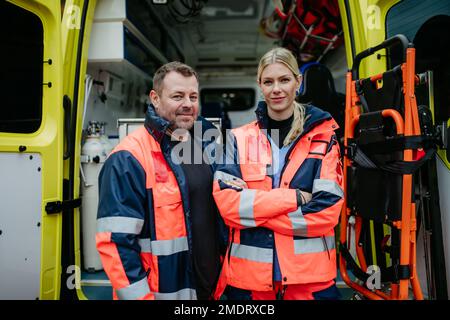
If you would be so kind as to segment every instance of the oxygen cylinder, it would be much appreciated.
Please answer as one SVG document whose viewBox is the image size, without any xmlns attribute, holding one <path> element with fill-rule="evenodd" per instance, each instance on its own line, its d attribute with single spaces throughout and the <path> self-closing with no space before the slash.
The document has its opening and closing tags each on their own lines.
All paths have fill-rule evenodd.
<svg viewBox="0 0 450 320">
<path fill-rule="evenodd" d="M 105 122 L 101 122 L 100 125 L 100 140 L 103 145 L 106 155 L 107 156 L 110 154 L 114 147 L 113 145 L 108 138 L 108 137 L 106 134 L 106 127 L 105 129 L 106 124 Z"/>
<path fill-rule="evenodd" d="M 107 156 L 105 149 L 105 144 L 101 142 L 101 137 L 99 123 L 95 121 L 90 121 L 85 142 L 82 147 L 81 152 L 81 162 L 83 179 L 81 184 L 82 200 L 81 214 L 82 228 L 82 245 L 83 253 L 84 269 L 90 272 L 98 271 L 103 269 L 99 254 L 96 248 L 95 236 L 96 234 L 96 225 L 98 202 L 98 179 L 99 173 Z"/>
</svg>

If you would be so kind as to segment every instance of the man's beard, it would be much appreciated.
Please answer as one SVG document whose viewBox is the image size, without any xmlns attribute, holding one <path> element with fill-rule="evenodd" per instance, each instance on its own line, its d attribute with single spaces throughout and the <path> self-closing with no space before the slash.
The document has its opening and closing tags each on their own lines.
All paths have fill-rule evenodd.
<svg viewBox="0 0 450 320">
<path fill-rule="evenodd" d="M 192 121 L 177 121 L 175 124 L 175 128 L 183 129 L 188 130 L 189 130 L 193 127 L 195 120 L 190 120 Z"/>
<path fill-rule="evenodd" d="M 189 135 L 191 131 L 194 126 L 195 121 L 194 119 L 190 121 L 171 121 L 170 129 L 168 133 L 172 138 L 173 140 L 178 141 L 184 141 L 187 139 L 187 135 Z"/>
<path fill-rule="evenodd" d="M 193 116 L 192 119 L 193 120 L 185 121 L 180 120 L 182 119 L 177 119 L 177 118 L 171 123 L 172 127 L 174 130 L 179 129 L 184 129 L 189 131 L 193 126 L 196 120 L 197 116 Z"/>
</svg>

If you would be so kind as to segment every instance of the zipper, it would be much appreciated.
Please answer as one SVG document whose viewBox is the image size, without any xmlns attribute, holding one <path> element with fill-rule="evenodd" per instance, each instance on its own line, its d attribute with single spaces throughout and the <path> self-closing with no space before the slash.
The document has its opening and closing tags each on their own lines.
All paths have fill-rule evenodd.
<svg viewBox="0 0 450 320">
<path fill-rule="evenodd" d="M 227 254 L 228 254 L 228 265 L 230 262 L 231 252 L 231 248 L 234 241 L 234 237 L 235 229 L 233 228 L 231 232 L 231 239 Z"/>
<path fill-rule="evenodd" d="M 294 149 L 299 141 L 302 137 L 304 135 L 300 135 L 292 144 L 290 148 L 286 154 L 284 164 L 282 169 L 280 173 L 280 185 L 282 180 L 283 174 L 288 165 L 290 161 L 290 159 L 289 158 Z M 280 186 L 281 185 L 277 186 L 280 187 Z"/>
<path fill-rule="evenodd" d="M 326 240 L 324 236 L 322 236 L 322 240 L 324 244 L 325 249 L 326 248 L 328 255 L 329 261 L 331 258 L 328 246 Z"/>
<path fill-rule="evenodd" d="M 284 296 L 286 292 L 288 285 L 284 285 L 280 288 L 278 288 L 278 291 L 276 293 L 276 300 L 284 300 Z"/>
</svg>

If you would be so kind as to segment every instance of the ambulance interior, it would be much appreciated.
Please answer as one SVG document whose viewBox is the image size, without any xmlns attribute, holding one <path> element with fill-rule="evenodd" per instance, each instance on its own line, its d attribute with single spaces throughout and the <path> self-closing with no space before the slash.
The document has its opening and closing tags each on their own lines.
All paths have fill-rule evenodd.
<svg viewBox="0 0 450 320">
<path fill-rule="evenodd" d="M 154 4 L 150 1 L 137 1 L 110 0 L 98 2 L 91 36 L 86 84 L 86 108 L 84 121 L 85 143 L 100 136 L 106 155 L 117 142 L 136 125 L 140 125 L 148 102 L 148 92 L 151 87 L 152 73 L 163 63 L 174 60 L 184 61 L 196 69 L 200 76 L 200 100 L 201 114 L 218 122 L 224 128 L 233 128 L 253 120 L 256 104 L 261 98 L 255 79 L 258 60 L 271 47 L 281 45 L 292 49 L 298 56 L 302 66 L 318 63 L 304 72 L 304 88 L 298 100 L 302 102 L 315 104 L 329 111 L 343 128 L 344 123 L 345 85 L 347 62 L 340 16 L 329 15 L 329 19 L 336 18 L 334 28 L 328 31 L 329 42 L 319 45 L 316 39 L 296 38 L 277 16 L 276 5 L 282 7 L 279 1 L 248 1 L 232 0 L 186 1 L 190 6 L 176 6 L 172 1 L 165 5 Z M 418 1 L 404 1 L 389 12 L 387 19 L 387 38 L 397 34 L 404 34 L 415 43 L 417 54 L 417 72 L 433 71 L 434 80 L 432 91 L 425 89 L 417 93 L 419 103 L 429 105 L 430 94 L 434 96 L 436 122 L 449 118 L 450 97 L 447 92 L 450 84 L 448 56 L 449 39 L 444 35 L 450 24 L 450 6 L 442 7 L 432 5 L 418 12 Z M 95 181 L 101 162 L 93 170 L 88 162 L 83 165 L 83 151 L 90 152 L 86 144 L 82 152 L 82 170 L 81 189 L 83 200 L 81 219 L 82 223 L 82 289 L 87 298 L 110 298 L 110 289 L 93 244 L 96 197 L 89 194 L 96 192 Z M 424 291 L 436 289 L 427 284 L 427 267 L 424 259 L 418 258 L 421 285 Z M 336 282 L 345 299 L 359 298 L 339 277 Z M 444 215 L 442 225 L 444 234 L 449 234 L 449 217 Z M 328 11 L 338 10 L 337 2 L 330 1 Z M 410 12 L 406 17 L 410 23 L 400 22 L 405 12 Z M 423 241 L 418 241 L 420 253 L 427 251 L 423 247 Z M 445 257 L 448 262 L 450 248 L 446 248 Z M 342 128 L 339 133 L 341 140 L 344 132 Z M 447 207 L 449 201 L 441 197 Z M 389 61 L 392 66 L 400 62 Z M 401 59 L 400 53 L 393 58 Z M 420 228 L 422 239 L 424 228 Z M 447 170 L 440 168 L 442 174 Z"/>
<path fill-rule="evenodd" d="M 289 30 L 277 13 L 276 8 L 287 11 L 292 1 L 250 1 L 230 0 L 186 1 L 190 6 L 176 6 L 172 1 L 165 5 L 156 5 L 149 1 L 98 1 L 91 37 L 86 84 L 86 108 L 84 122 L 85 136 L 84 143 L 100 138 L 106 154 L 127 133 L 142 122 L 147 103 L 153 72 L 163 63 L 174 60 L 184 61 L 196 69 L 200 76 L 200 100 L 201 114 L 218 122 L 224 128 L 233 128 L 253 120 L 256 104 L 261 98 L 255 77 L 259 58 L 270 48 L 279 45 L 290 48 L 298 56 L 304 75 L 304 84 L 298 100 L 304 103 L 312 103 L 329 111 L 342 127 L 338 132 L 342 142 L 343 136 L 345 101 L 345 78 L 348 67 L 337 1 L 330 1 L 322 8 L 328 10 L 328 27 L 320 35 L 329 41 L 321 41 Z M 386 38 L 398 34 L 404 34 L 415 43 L 417 54 L 417 72 L 432 71 L 435 84 L 417 93 L 419 103 L 429 105 L 433 95 L 436 122 L 449 118 L 450 97 L 447 92 L 450 84 L 448 56 L 449 39 L 444 35 L 450 24 L 450 6 L 429 5 L 426 9 L 419 1 L 403 1 L 388 12 Z M 109 299 L 111 290 L 94 247 L 93 240 L 96 198 L 90 194 L 97 191 L 92 185 L 102 162 L 91 168 L 92 163 L 82 163 L 81 191 L 83 195 L 82 219 L 82 289 L 88 299 Z M 430 283 L 430 248 L 423 248 L 425 241 L 418 241 L 419 252 L 418 265 L 421 284 L 426 296 L 436 297 L 436 289 Z M 338 276 L 337 285 L 344 299 L 361 299 Z M 449 234 L 449 217 L 444 208 L 442 219 L 443 234 Z M 389 64 L 394 66 L 400 62 L 401 55 L 394 52 Z M 426 226 L 419 229 L 420 239 L 429 236 Z M 448 208 L 448 200 L 441 196 L 441 202 Z M 446 247 L 445 257 L 448 262 L 450 248 Z M 81 156 L 84 150 L 90 154 L 86 143 Z M 443 167 L 440 172 L 448 175 Z M 409 19 L 407 24 L 401 19 Z"/>
<path fill-rule="evenodd" d="M 212 120 L 224 129 L 238 127 L 253 120 L 256 106 L 261 97 L 256 81 L 256 71 L 259 58 L 272 47 L 282 44 L 282 39 L 275 33 L 281 21 L 276 21 L 275 2 L 271 0 L 258 1 L 222 0 L 196 1 L 183 1 L 189 6 L 177 5 L 170 1 L 165 6 L 146 1 L 99 0 L 96 7 L 90 42 L 86 82 L 86 106 L 83 124 L 84 134 L 81 161 L 81 194 L 83 201 L 81 209 L 82 232 L 81 241 L 82 272 L 81 283 L 83 292 L 87 298 L 111 298 L 111 288 L 102 268 L 95 246 L 95 210 L 98 203 L 96 181 L 97 176 L 105 157 L 124 135 L 132 131 L 136 126 L 141 125 L 149 99 L 148 94 L 152 84 L 152 74 L 163 63 L 174 60 L 183 61 L 195 68 L 200 77 L 200 114 Z M 328 49 L 323 47 L 322 64 L 326 59 L 329 79 L 324 78 L 324 82 L 331 81 L 330 89 L 344 97 L 346 62 L 341 30 L 339 44 L 334 51 L 332 42 Z M 98 164 L 89 160 L 97 154 L 99 149 L 103 149 L 103 155 Z M 316 94 L 307 92 L 311 97 L 305 97 L 305 102 Z"/>
</svg>

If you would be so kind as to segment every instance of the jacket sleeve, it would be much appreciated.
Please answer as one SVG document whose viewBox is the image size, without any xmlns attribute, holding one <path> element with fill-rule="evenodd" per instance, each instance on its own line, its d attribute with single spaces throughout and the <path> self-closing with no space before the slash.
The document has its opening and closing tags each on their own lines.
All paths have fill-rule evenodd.
<svg viewBox="0 0 450 320">
<path fill-rule="evenodd" d="M 286 214 L 275 217 L 265 222 L 262 226 L 279 233 L 292 236 L 317 237 L 327 234 L 337 225 L 342 207 L 344 194 L 343 189 L 343 184 L 342 165 L 340 160 L 339 145 L 334 135 L 328 146 L 327 151 L 321 163 L 314 175 L 312 191 L 312 199 L 295 210 Z"/>
<path fill-rule="evenodd" d="M 230 136 L 231 144 L 231 153 L 229 148 L 230 144 L 227 145 L 227 154 L 223 158 L 222 164 L 218 165 L 214 175 L 213 194 L 220 213 L 227 225 L 234 228 L 240 229 L 256 227 L 260 226 L 269 219 L 277 216 L 286 214 L 297 209 L 297 202 L 296 191 L 293 189 L 275 189 L 268 191 L 253 189 L 249 189 L 243 179 L 238 159 L 235 137 Z"/>
<path fill-rule="evenodd" d="M 141 249 L 138 241 L 138 237 L 144 225 L 145 202 L 146 196 L 145 173 L 139 162 L 127 151 L 119 151 L 109 156 L 102 169 L 99 176 L 99 202 L 97 218 L 97 225 L 96 244 L 104 269 L 110 280 L 118 298 L 126 300 L 145 299 L 154 299 L 154 295 L 150 292 L 146 272 L 141 264 L 140 253 Z"/>
</svg>

